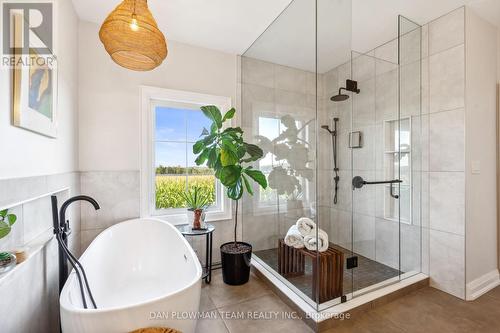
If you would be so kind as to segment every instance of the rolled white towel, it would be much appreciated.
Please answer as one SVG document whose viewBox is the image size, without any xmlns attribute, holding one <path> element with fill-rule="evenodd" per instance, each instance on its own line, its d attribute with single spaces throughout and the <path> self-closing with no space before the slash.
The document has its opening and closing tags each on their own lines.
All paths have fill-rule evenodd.
<svg viewBox="0 0 500 333">
<path fill-rule="evenodd" d="M 288 231 L 284 239 L 286 245 L 299 249 L 304 247 L 304 239 L 303 237 L 298 230 L 297 226 L 293 225 Z"/>
<path fill-rule="evenodd" d="M 318 229 L 318 233 L 317 238 L 315 232 L 313 235 L 309 235 L 304 237 L 304 244 L 307 249 L 311 251 L 315 251 L 318 250 L 319 252 L 323 252 L 327 250 L 329 246 L 328 234 L 324 231 L 320 229 Z"/>
<path fill-rule="evenodd" d="M 306 217 L 301 217 L 296 223 L 296 225 L 301 235 L 305 237 L 306 236 L 315 234 L 316 226 L 315 222 L 310 219 Z"/>
</svg>

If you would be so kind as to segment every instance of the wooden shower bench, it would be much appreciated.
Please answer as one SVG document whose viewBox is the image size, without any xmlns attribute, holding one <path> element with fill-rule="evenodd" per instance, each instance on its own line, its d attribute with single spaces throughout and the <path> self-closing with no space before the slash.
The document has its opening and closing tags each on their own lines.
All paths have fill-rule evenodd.
<svg viewBox="0 0 500 333">
<path fill-rule="evenodd" d="M 342 252 L 334 247 L 331 243 L 327 251 L 319 253 L 316 251 L 310 251 L 305 248 L 297 249 L 286 245 L 283 239 L 279 239 L 278 244 L 278 272 L 285 277 L 291 277 L 300 276 L 305 274 L 305 259 L 310 257 L 312 264 L 312 294 L 315 301 L 321 303 L 325 302 L 343 295 L 343 286 L 344 256 Z"/>
</svg>

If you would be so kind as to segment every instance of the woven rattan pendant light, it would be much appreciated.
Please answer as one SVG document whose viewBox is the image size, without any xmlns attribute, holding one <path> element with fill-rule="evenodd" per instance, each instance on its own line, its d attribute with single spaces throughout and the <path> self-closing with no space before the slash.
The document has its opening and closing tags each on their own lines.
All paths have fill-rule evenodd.
<svg viewBox="0 0 500 333">
<path fill-rule="evenodd" d="M 121 66 L 132 70 L 141 71 L 146 71 L 151 70 L 160 65 L 167 55 L 167 47 L 165 37 L 159 29 L 147 5 L 147 0 L 123 0 L 108 16 L 100 28 L 99 35 L 101 41 L 114 62 Z"/>
</svg>

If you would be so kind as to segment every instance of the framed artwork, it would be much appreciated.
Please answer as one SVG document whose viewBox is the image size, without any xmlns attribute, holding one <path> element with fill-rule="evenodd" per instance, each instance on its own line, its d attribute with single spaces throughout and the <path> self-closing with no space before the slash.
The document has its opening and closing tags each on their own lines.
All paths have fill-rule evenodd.
<svg viewBox="0 0 500 333">
<path fill-rule="evenodd" d="M 40 55 L 30 48 L 29 55 L 23 54 L 16 54 L 16 65 L 13 70 L 13 124 L 18 127 L 28 130 L 53 138 L 57 138 L 57 124 L 56 120 L 57 98 L 57 68 L 55 65 L 55 57 L 51 55 Z M 22 15 L 14 15 L 14 38 L 16 45 L 21 45 L 22 41 L 23 27 Z"/>
</svg>

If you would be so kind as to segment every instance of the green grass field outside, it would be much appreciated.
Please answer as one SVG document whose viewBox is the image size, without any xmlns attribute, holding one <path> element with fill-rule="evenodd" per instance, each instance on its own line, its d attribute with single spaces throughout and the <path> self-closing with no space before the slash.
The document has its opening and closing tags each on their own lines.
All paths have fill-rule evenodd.
<svg viewBox="0 0 500 333">
<path fill-rule="evenodd" d="M 212 175 L 190 175 L 186 183 L 186 175 L 156 175 L 156 209 L 171 208 L 184 208 L 185 204 L 184 200 L 180 194 L 186 190 L 186 185 L 189 188 L 197 187 L 201 189 L 202 193 L 208 195 L 212 198 L 211 203 L 215 203 L 215 195 L 216 191 L 215 184 L 215 177 Z"/>
</svg>

